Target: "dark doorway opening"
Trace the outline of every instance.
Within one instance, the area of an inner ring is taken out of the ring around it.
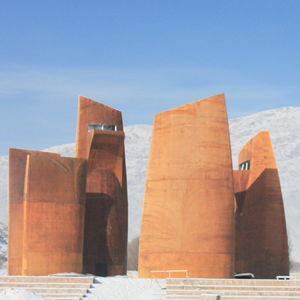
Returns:
[[[95,275],[97,276],[106,277],[107,275],[107,264],[100,263],[96,263],[95,266]]]

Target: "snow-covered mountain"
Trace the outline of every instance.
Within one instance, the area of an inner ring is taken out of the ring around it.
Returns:
[[[300,174],[298,166],[300,163],[300,108],[290,107],[274,109],[235,119],[229,121],[232,150],[233,162],[234,169],[237,169],[238,161],[238,154],[244,144],[260,131],[265,130],[269,130],[270,132],[280,177],[284,201],[289,235],[292,243],[292,259],[296,261],[300,262],[300,230],[297,229],[300,224],[300,201],[297,199],[300,194]],[[125,144],[128,186],[129,212],[129,241],[139,235],[141,219],[146,173],[152,129],[151,125],[135,125],[125,127]],[[7,188],[8,158],[5,156],[0,157],[0,221],[7,223]],[[67,145],[55,146],[45,150],[59,153],[63,156],[74,156],[74,152],[75,144],[65,144]]]
[[[7,232],[7,226],[1,222],[0,223],[0,277],[2,274],[1,269],[6,269],[7,263],[7,237],[8,239]]]

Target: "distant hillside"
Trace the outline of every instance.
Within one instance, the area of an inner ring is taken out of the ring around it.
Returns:
[[[0,270],[2,269],[5,269],[7,265],[7,230],[7,226],[1,222],[0,223]],[[0,271],[0,277],[2,274],[2,272]]]
[[[238,160],[238,154],[244,144],[260,131],[265,130],[269,130],[270,132],[279,172],[285,206],[289,234],[291,238],[293,250],[292,251],[292,259],[300,262],[300,232],[298,229],[300,226],[300,203],[299,199],[300,191],[300,174],[298,166],[300,163],[300,108],[288,107],[270,110],[235,119],[229,121],[233,161],[233,167],[237,170]],[[129,241],[139,235],[142,210],[144,189],[152,128],[150,125],[134,125],[125,127],[126,138],[125,143],[128,186],[129,208]],[[0,204],[2,208],[0,211],[0,221],[7,223],[7,183],[8,161],[6,155],[0,158]],[[55,146],[45,150],[60,153],[64,156],[74,156],[74,144],[66,144],[68,145]]]

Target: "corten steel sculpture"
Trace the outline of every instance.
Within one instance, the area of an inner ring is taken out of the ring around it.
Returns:
[[[83,235],[85,202],[85,192],[87,164],[85,159],[69,158],[61,157],[57,154],[28,150],[10,149],[9,194],[9,236],[8,259],[8,275],[46,275],[61,272],[82,272]]]
[[[55,157],[59,157],[59,154],[50,153],[39,151],[28,150],[9,148],[9,187],[8,191],[9,195],[8,208],[8,254],[7,269],[8,275],[22,275],[22,266],[23,244],[23,223],[24,219],[23,217],[24,211],[23,207],[24,195],[24,183],[26,166],[27,156],[31,154]]]
[[[229,278],[234,276],[234,200],[231,152],[227,116],[224,93],[215,96],[196,101],[155,115],[147,173],[139,251],[139,277],[146,278],[151,277],[150,271],[159,270],[188,270],[189,277]]]
[[[122,275],[126,274],[127,255],[127,234],[128,220],[127,187],[124,146],[124,136],[121,112],[112,108],[82,96],[79,96],[79,107],[75,156],[88,159],[86,197],[86,206],[84,240],[83,269],[84,272],[102,276],[111,275]]]
[[[285,216],[279,178],[270,136],[268,131],[261,131],[245,145],[240,152],[239,157],[239,170],[234,172],[234,189],[237,207],[236,208],[236,239],[235,268],[237,273],[251,272],[258,278],[270,279],[274,278],[278,275],[289,275],[289,257]]]

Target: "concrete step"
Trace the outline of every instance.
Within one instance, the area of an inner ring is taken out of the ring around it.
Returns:
[[[237,292],[231,291],[225,291],[219,290],[213,292],[216,293],[217,293],[223,296],[266,296],[270,296],[274,297],[275,296],[288,297],[292,296],[294,297],[298,297],[299,300],[300,298],[300,292],[282,292],[276,291],[278,292],[274,292],[268,291],[270,292],[260,291],[236,291]],[[206,291],[204,292],[208,292],[210,291]]]
[[[172,290],[193,290],[201,288],[201,289],[212,290],[220,289],[225,290],[256,290],[275,291],[300,291],[300,286],[251,286],[231,285],[203,285],[199,286],[185,285],[167,285],[167,289]]]
[[[300,299],[300,280],[258,280],[226,279],[198,279],[167,279],[167,294],[166,299],[199,299],[201,294],[208,293],[220,294],[222,299],[227,299],[225,300],[233,299],[237,300],[276,299],[284,300],[291,299]]]
[[[257,297],[249,296],[221,296],[221,300],[274,300],[299,300],[299,297],[291,297],[273,296],[255,296]],[[174,296],[169,296],[167,295],[166,299],[182,299],[186,300],[193,299],[199,299],[200,296],[182,296],[178,295]]]
[[[260,280],[250,279],[246,280],[242,279],[196,279],[193,278],[189,279],[167,279],[166,282],[167,285],[192,285],[196,286],[207,285],[227,285],[258,286],[262,285],[263,286],[300,286],[300,280],[296,279],[297,280]]]
[[[25,288],[25,289],[33,287],[42,288],[84,288],[88,289],[90,286],[90,284],[86,283],[56,283],[36,282],[29,282],[31,283],[23,282],[18,283],[14,282],[0,282],[0,289],[3,287],[8,288],[12,287],[16,287],[16,285],[20,288]]]
[[[206,293],[214,293],[219,294],[222,296],[234,295],[235,296],[239,295],[244,296],[298,296],[300,300],[300,291],[289,291],[291,292],[283,291],[259,291],[261,290],[255,291],[238,291],[234,290],[232,291],[224,290],[220,290],[215,290],[167,290],[167,295],[200,295]]]
[[[285,297],[279,296],[254,296],[256,297],[250,296],[243,296],[237,295],[239,296],[221,296],[221,300],[225,299],[228,300],[270,300],[274,299],[279,300],[299,300],[299,297],[297,296],[289,296]]]
[[[84,277],[72,277],[52,276],[0,276],[0,282],[4,283],[5,282],[18,282],[16,283],[23,282],[28,282],[26,283],[34,282],[38,282],[57,283],[87,283],[92,284],[94,280],[94,277],[82,276]]]
[[[299,297],[297,296],[285,296],[287,297],[279,296],[243,296],[239,295],[235,296],[234,295],[228,296],[223,296],[222,294],[221,299],[222,300],[274,300],[299,300]],[[168,295],[167,294],[166,299],[182,299],[186,300],[191,299],[197,299],[199,300],[200,296],[198,295],[193,296],[187,295],[174,295],[170,296]]]
[[[167,291],[166,289],[166,294],[169,295],[200,295],[206,292],[208,291],[203,292],[205,291],[197,289],[195,290],[184,290],[174,289],[172,290],[168,289]]]
[[[88,289],[86,288],[52,288],[44,287],[46,288],[33,287],[29,287],[25,289],[39,294],[44,293],[54,294],[61,293],[65,293],[74,294],[80,293],[84,294],[86,293]],[[0,291],[3,290],[8,289],[4,287],[2,287],[1,286]],[[18,286],[17,288],[21,288],[21,287]],[[22,288],[23,289],[23,286]]]
[[[70,297],[72,296],[64,297],[54,297],[51,296],[47,297],[47,299],[52,300],[79,300],[83,297],[82,296],[78,297]]]
[[[82,296],[78,297],[73,297],[69,296],[65,297],[56,297],[48,296],[47,299],[52,300],[79,300],[83,297]],[[43,297],[45,297],[44,295]]]
[[[68,298],[72,297],[73,298],[77,298],[77,299],[81,297],[83,297],[84,294],[80,293],[71,293],[73,294],[65,293],[55,293],[57,294],[49,293],[37,293],[37,294],[50,299],[51,298]]]
[[[84,296],[94,281],[94,277],[82,276],[70,276],[72,277],[64,276],[66,277],[60,276],[0,276],[0,291],[9,288],[14,288],[25,289],[36,293],[51,300],[78,300]]]

